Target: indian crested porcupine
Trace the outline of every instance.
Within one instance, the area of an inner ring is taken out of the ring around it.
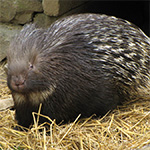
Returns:
[[[124,101],[127,100],[144,95],[149,95],[150,83],[150,39],[137,27],[131,23],[125,20],[111,16],[95,14],[79,14],[66,17],[55,22],[47,29],[36,28],[33,24],[26,25],[10,44],[7,57],[8,59],[8,86],[12,92],[16,113],[16,117],[18,124],[27,127],[29,127],[33,122],[32,112],[37,112],[41,102],[42,104],[41,114],[48,116],[52,119],[56,119],[58,123],[63,120],[66,122],[71,121],[81,114],[81,117],[88,117],[93,114],[101,116],[113,109]],[[41,118],[40,123],[46,120]]]

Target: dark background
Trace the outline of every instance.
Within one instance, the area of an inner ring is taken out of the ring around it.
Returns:
[[[98,1],[90,0],[92,1],[88,2],[87,12],[96,13],[111,15],[121,18],[125,19],[133,23],[139,27],[149,36],[150,36],[150,0],[148,1],[140,0],[142,1]]]

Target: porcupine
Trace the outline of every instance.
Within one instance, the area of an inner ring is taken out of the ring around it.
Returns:
[[[105,15],[93,14],[77,14],[60,19],[55,22],[47,29],[38,28],[33,24],[26,25],[16,37],[11,42],[7,57],[8,61],[8,86],[11,90],[15,106],[14,107],[16,111],[15,113],[18,124],[28,128],[33,122],[32,112],[37,112],[39,108],[40,102],[42,105],[41,114],[48,116],[52,119],[56,119],[57,122],[64,120],[64,122],[73,121],[80,113],[82,117],[88,117],[95,113],[98,116],[102,116],[126,100],[141,96],[143,94],[147,95],[149,94],[150,46],[150,39],[135,25],[123,19]],[[40,117],[40,123],[46,121]]]

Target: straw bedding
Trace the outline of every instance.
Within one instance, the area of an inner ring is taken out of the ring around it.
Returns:
[[[14,149],[21,150],[19,149],[48,150],[72,149],[87,150],[99,149],[104,150],[113,150],[144,149],[150,149],[150,103],[149,99],[141,98],[142,99],[137,99],[123,105],[111,112],[108,112],[103,118],[93,119],[92,117],[84,119],[80,119],[80,114],[73,123],[69,123],[64,125],[57,125],[54,120],[48,119],[53,123],[49,124],[49,129],[46,129],[44,125],[38,125],[38,121],[36,119],[33,127],[27,131],[20,131],[13,129],[17,125],[14,116],[14,110],[8,110],[0,111],[0,149]],[[11,97],[10,93],[6,85],[6,78],[4,74],[3,68],[1,65],[0,70],[0,99],[4,100]],[[33,118],[36,114],[40,117],[47,117],[40,114],[40,107],[39,109],[39,113],[33,113]]]

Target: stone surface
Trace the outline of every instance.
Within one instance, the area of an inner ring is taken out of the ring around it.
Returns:
[[[40,27],[46,27],[50,26],[53,22],[57,20],[57,17],[50,17],[46,15],[43,13],[39,13],[35,15],[33,22],[39,26]]]
[[[43,0],[43,7],[42,6],[42,0],[0,0],[0,22],[17,24],[21,24],[23,25],[32,21],[42,27],[48,27],[52,23],[58,19],[65,16],[75,13],[82,12],[80,11],[84,8],[80,7],[76,7],[78,6],[82,6],[79,4],[83,3],[83,1],[67,0]],[[5,24],[0,24],[0,61],[4,59],[6,56],[6,51],[8,48],[10,40],[13,38],[16,33],[20,31],[22,27],[20,26]],[[53,13],[51,14],[52,16],[50,17],[43,13],[43,8],[44,6],[45,10],[44,11],[48,13]],[[58,16],[56,17],[53,16]]]
[[[45,14],[51,16],[57,16],[59,13],[59,9],[60,5],[59,4],[59,0],[50,0],[52,1],[48,0],[43,0],[42,3],[44,11]]]
[[[14,103],[12,98],[7,98],[9,99],[3,99],[1,100],[0,98],[0,111],[7,110],[5,109],[12,108],[14,105]]]
[[[18,12],[30,12],[28,11],[33,12],[42,12],[43,11],[42,4],[40,0],[16,0],[16,7],[17,5],[16,10]]]
[[[30,22],[31,21],[32,21],[33,12],[19,12],[21,13],[18,12],[12,22],[12,23],[17,24],[25,24]]]
[[[40,27],[48,27],[55,21],[60,18],[73,14],[77,13],[81,13],[86,12],[84,11],[88,8],[87,7],[86,5],[81,5],[77,7],[73,9],[72,9],[66,13],[60,16],[55,17],[53,16],[48,16],[43,13],[37,13],[34,18],[33,21],[35,23]]]
[[[10,41],[15,35],[17,33],[21,30],[22,26],[11,25],[5,24],[0,24],[0,61],[4,59],[6,56],[6,51],[8,48]]]
[[[73,8],[74,8],[82,4],[83,2],[84,4],[84,1],[76,0],[78,1],[74,0],[43,0],[42,3],[44,11],[45,14],[49,16],[57,16],[61,15],[70,10]]]
[[[40,0],[16,0],[16,14],[13,20],[12,19],[12,23],[19,24],[24,24],[29,22],[32,21],[32,17],[34,12],[41,12],[43,11],[42,4]]]
[[[42,12],[43,10],[42,6],[42,2],[39,0],[0,0],[0,22],[10,22],[11,20],[15,20],[16,23],[20,24],[28,22],[32,19],[32,16],[33,12]]]
[[[0,0],[0,22],[8,22],[13,19],[16,13],[16,0]]]

